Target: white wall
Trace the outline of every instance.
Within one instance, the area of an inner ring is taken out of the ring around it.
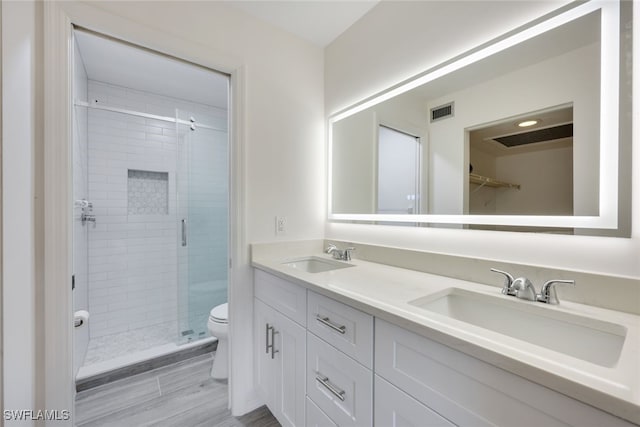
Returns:
[[[0,409],[4,410],[4,401],[3,394],[4,390],[3,371],[4,366],[3,357],[3,347],[4,343],[3,336],[3,320],[1,315],[0,318],[0,403]],[[2,184],[2,171],[3,167],[2,156],[2,143],[3,137],[2,124],[2,120],[0,120],[0,224],[2,223],[2,217],[3,213],[1,208],[2,204],[2,198],[1,194]],[[2,114],[2,73],[3,75],[2,66],[2,32],[0,29],[0,117]],[[4,259],[3,254],[3,241],[2,227],[0,226],[0,271],[2,268],[2,263]],[[3,306],[2,297],[3,275],[0,273],[0,306]],[[2,5],[0,2],[0,24],[2,21]]]
[[[494,156],[479,150],[471,149],[470,159],[477,174],[520,185],[520,189],[470,186],[469,197],[469,212],[473,214],[495,214],[518,215],[526,214],[547,215],[573,215],[573,150],[570,146],[557,148],[549,147],[547,149],[500,156]]]
[[[369,110],[365,110],[333,125],[332,166],[332,210],[336,213],[374,213],[376,208],[376,136],[375,112]]]
[[[505,190],[496,192],[496,210],[501,214],[523,215],[533,212],[537,215],[573,215],[573,190],[574,186],[573,161],[574,156],[572,147],[563,147],[508,156],[501,156],[496,159],[496,178],[508,182],[512,182],[522,185],[520,190]]]
[[[235,236],[240,239],[234,267],[237,280],[232,291],[235,298],[230,321],[233,354],[231,396],[234,413],[243,413],[259,403],[253,394],[252,361],[252,332],[253,286],[248,263],[248,242],[273,240],[275,236],[275,215],[287,215],[287,231],[280,239],[317,239],[323,236],[325,214],[323,76],[323,53],[320,48],[260,21],[222,2],[167,2],[93,2],[81,3],[69,2],[59,4],[75,23],[154,49],[217,68],[216,64],[228,71],[236,70],[238,97],[234,98],[233,108],[242,115],[240,125],[231,140],[241,143],[241,155],[236,166],[242,165],[245,193],[239,203],[245,208],[240,218],[241,228]],[[5,396],[12,395],[5,403],[18,408],[32,408],[36,389],[35,348],[40,329],[35,326],[41,315],[34,308],[35,300],[43,295],[35,294],[32,277],[35,241],[30,218],[34,216],[32,178],[34,171],[32,156],[34,134],[42,133],[43,123],[35,120],[33,111],[35,103],[34,74],[43,67],[42,60],[29,49],[41,35],[42,15],[36,14],[35,2],[17,2],[3,5],[3,78],[16,77],[3,89],[3,106],[12,105],[12,110],[3,109],[3,123],[12,122],[10,129],[4,128],[3,149],[9,156],[4,158],[3,205],[4,223],[12,223],[3,236],[3,248],[16,248],[4,254],[4,266],[13,263],[15,269],[3,270],[5,317],[4,330],[21,331],[10,341],[12,350],[5,354]],[[7,16],[9,12],[19,9],[19,15]],[[7,384],[16,384],[16,389],[6,389]]]
[[[383,2],[326,48],[325,67],[325,106],[327,114],[332,114],[385,88],[521,25],[567,2],[435,2]],[[332,223],[327,223],[325,238],[392,246],[489,259],[634,277],[640,277],[640,221],[637,206],[633,213],[633,239],[580,236],[563,236],[501,232],[488,234],[478,230],[452,230],[427,228],[413,229]],[[640,185],[636,171],[633,179],[636,188]],[[634,166],[635,171],[640,167],[636,156]]]
[[[36,338],[37,334],[35,257],[36,253],[34,184],[35,176],[35,151],[37,144],[36,116],[38,99],[37,72],[34,66],[38,53],[37,22],[38,11],[35,4],[30,2],[4,2],[2,6],[2,96],[3,110],[2,160],[3,252],[2,271],[3,295],[2,300],[3,352],[3,387],[4,409],[18,409],[34,407],[36,402]],[[17,422],[7,421],[5,425],[17,425]]]

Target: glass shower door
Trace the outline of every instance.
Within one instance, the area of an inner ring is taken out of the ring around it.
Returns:
[[[207,322],[210,310],[214,307],[227,301],[228,265],[228,228],[229,196],[228,135],[225,118],[216,125],[214,118],[199,120],[197,114],[177,109],[176,119],[177,137],[176,197],[178,264],[178,339],[181,343],[208,337]]]

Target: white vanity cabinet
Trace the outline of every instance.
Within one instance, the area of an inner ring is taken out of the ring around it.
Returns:
[[[375,373],[454,424],[462,426],[500,426],[539,427],[567,426],[594,427],[632,426],[632,424],[585,404],[414,333],[385,321],[376,318],[375,329]],[[376,381],[376,394],[380,391]]]
[[[255,270],[254,331],[256,385],[270,410],[283,426],[402,426],[439,427],[458,426],[552,427],[556,426],[607,427],[629,426],[633,424],[403,328],[261,270]]]
[[[306,354],[306,330],[303,326],[279,311],[282,307],[289,313],[300,313],[299,319],[306,322],[306,289],[256,270],[255,280],[256,286],[261,288],[254,300],[254,340],[256,385],[266,404],[282,426],[305,426],[305,376]],[[300,293],[305,304],[300,310],[289,310],[296,307],[295,301],[300,300]],[[273,306],[269,305],[257,296],[267,295],[269,300]]]

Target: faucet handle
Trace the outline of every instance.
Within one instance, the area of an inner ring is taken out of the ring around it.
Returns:
[[[575,286],[575,280],[550,280],[545,282],[541,289],[540,293],[537,297],[537,301],[554,305],[560,304],[558,299],[555,287],[556,284],[565,284]]]
[[[509,273],[505,271],[499,270],[491,267],[490,271],[501,274],[505,275],[505,279],[501,293],[505,295],[509,295],[514,296],[516,292],[512,290],[512,285],[514,281],[514,277]]]
[[[354,247],[347,247],[344,251],[344,260],[347,261],[351,261],[351,252],[356,250],[356,248]]]
[[[331,243],[330,243],[325,251],[326,253],[330,254],[334,251],[338,249],[337,246]]]

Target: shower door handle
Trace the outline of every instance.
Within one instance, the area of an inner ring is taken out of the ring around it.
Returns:
[[[183,218],[181,221],[181,229],[182,241],[182,245],[183,247],[187,246],[187,232],[186,219]]]

